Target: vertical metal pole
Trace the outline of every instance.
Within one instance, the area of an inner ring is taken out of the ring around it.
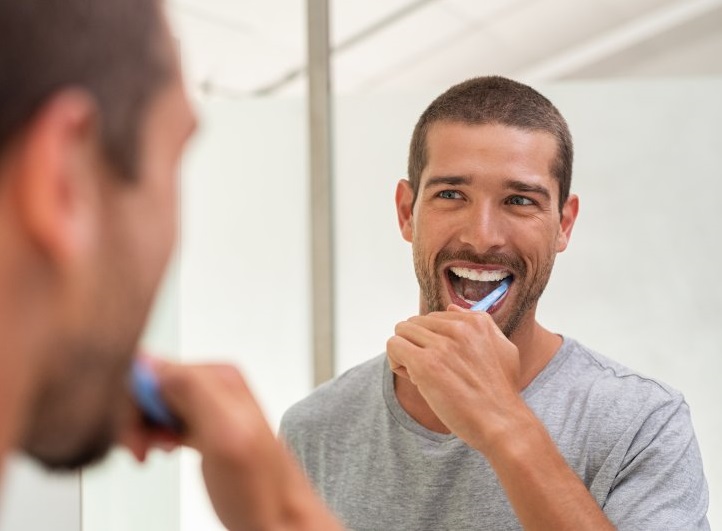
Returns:
[[[334,377],[334,270],[332,216],[332,167],[331,134],[330,48],[329,29],[329,0],[307,0],[308,23],[307,27],[308,41],[308,76],[310,180],[311,235],[313,351],[314,386]]]

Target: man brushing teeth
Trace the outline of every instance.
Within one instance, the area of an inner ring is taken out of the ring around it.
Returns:
[[[411,139],[407,180],[399,181],[395,198],[401,235],[412,245],[414,266],[420,289],[419,314],[397,324],[384,354],[350,370],[289,410],[282,423],[282,431],[319,492],[349,528],[358,530],[585,529],[706,529],[707,488],[687,406],[679,392],[633,372],[570,339],[545,329],[536,319],[536,306],[550,277],[556,255],[567,248],[580,203],[570,190],[573,149],[567,124],[557,109],[537,91],[508,79],[490,77],[469,80],[446,91],[421,116]],[[486,313],[469,310],[507,279],[512,279],[507,291]]]

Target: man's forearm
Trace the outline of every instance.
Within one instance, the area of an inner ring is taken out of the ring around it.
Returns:
[[[289,481],[289,496],[281,523],[276,529],[286,531],[344,531],[344,527],[335,517],[316,493],[305,476],[294,462],[288,466],[293,467],[292,477]]]
[[[476,448],[484,453],[498,477],[517,516],[526,530],[602,530],[614,528],[582,482],[566,462],[542,424],[527,407],[511,418],[504,431],[499,433],[489,447],[482,449]]]

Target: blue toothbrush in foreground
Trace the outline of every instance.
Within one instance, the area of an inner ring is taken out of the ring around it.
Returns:
[[[494,304],[500,300],[502,296],[506,293],[512,281],[512,277],[508,276],[502,280],[499,286],[481,300],[479,301],[470,308],[473,311],[487,312]]]
[[[177,433],[181,432],[181,423],[170,411],[164,402],[160,394],[157,379],[151,367],[146,363],[141,360],[135,360],[132,366],[131,373],[131,390],[137,404],[144,416],[145,420],[149,422],[153,426],[165,428]]]

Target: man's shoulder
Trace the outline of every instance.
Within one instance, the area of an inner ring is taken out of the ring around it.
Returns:
[[[595,482],[600,496],[606,496],[619,472],[645,448],[666,446],[664,451],[674,452],[689,445],[694,436],[689,409],[681,393],[663,382],[640,373],[573,340],[566,338],[562,347],[541,376],[531,393],[525,393],[528,404],[544,424],[567,460],[587,483]]]
[[[381,354],[348,370],[335,378],[322,384],[309,395],[289,408],[284,415],[282,421],[282,431],[287,432],[294,431],[295,427],[303,426],[306,430],[310,424],[333,423],[335,419],[352,415],[357,410],[362,411],[367,410],[371,402],[382,400],[382,393],[383,371],[386,358],[385,354]]]
[[[568,382],[570,394],[574,395],[588,406],[596,405],[602,408],[611,408],[615,410],[626,410],[630,413],[644,409],[650,413],[661,408],[677,409],[685,403],[682,393],[659,379],[646,375],[596,351],[571,338],[565,338],[561,353],[566,350],[564,358],[558,371],[558,377],[563,381]]]

